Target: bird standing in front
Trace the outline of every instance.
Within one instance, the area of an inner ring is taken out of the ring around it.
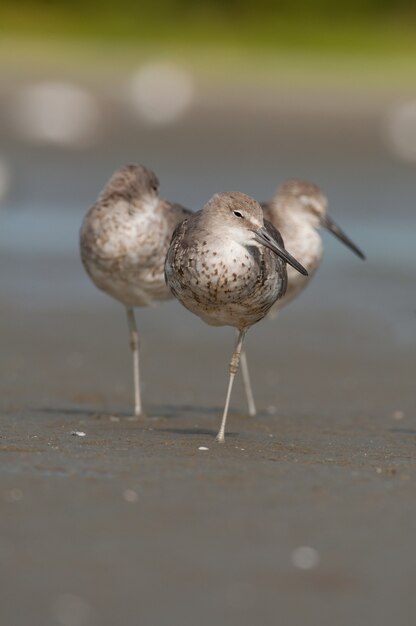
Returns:
[[[235,375],[238,370],[241,351],[247,330],[264,317],[276,301],[284,295],[287,285],[286,262],[305,275],[307,271],[286,251],[280,234],[269,222],[264,221],[261,207],[255,200],[239,192],[216,193],[203,209],[184,220],[175,230],[167,255],[165,267],[166,281],[176,298],[188,309],[209,324],[218,326],[227,325],[235,327],[238,331],[238,339],[230,364],[228,386],[225,405],[217,440],[223,442],[230,398]]]
[[[307,270],[309,276],[303,276],[288,266],[288,286],[286,292],[276,303],[271,310],[270,317],[275,316],[279,310],[293,300],[309,283],[320,263],[323,253],[323,247],[321,237],[318,231],[321,227],[326,229],[334,235],[354,252],[360,259],[365,259],[363,252],[355,245],[327,213],[327,199],[318,186],[310,182],[294,179],[286,182],[280,186],[272,200],[267,203],[262,203],[264,217],[272,223],[279,231],[283,238],[285,246]],[[250,416],[256,415],[256,410],[249,375],[246,355],[244,351],[241,356],[241,367]]]
[[[122,167],[112,175],[95,203],[85,216],[80,231],[80,246],[82,262],[89,276],[97,287],[116,299],[126,307],[133,361],[134,391],[134,413],[137,418],[143,415],[140,388],[139,363],[139,339],[133,307],[143,307],[173,297],[164,280],[164,268],[165,258],[174,228],[191,212],[183,207],[159,198],[159,181],[152,171],[141,165],[130,164]]]

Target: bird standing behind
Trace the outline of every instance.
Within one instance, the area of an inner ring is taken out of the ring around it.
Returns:
[[[230,375],[225,405],[217,440],[223,442],[230,398],[234,378],[239,366],[239,360],[246,332],[254,324],[264,317],[276,301],[284,295],[287,284],[286,261],[302,273],[307,272],[285,249],[279,233],[269,222],[264,221],[261,206],[253,199],[239,192],[215,194],[204,208],[186,219],[175,229],[165,263],[166,281],[176,298],[188,309],[209,324],[217,326],[228,325],[238,329],[238,339],[230,364]]]
[[[98,197],[97,201],[87,213],[83,221],[80,232],[80,246],[82,262],[88,275],[97,287],[119,301],[126,307],[133,361],[135,403],[134,414],[138,417],[143,416],[140,388],[139,365],[139,339],[133,308],[153,305],[157,301],[173,297],[164,280],[164,263],[174,227],[192,212],[178,205],[159,198],[159,181],[152,171],[141,165],[130,164],[122,167],[113,174]]]
[[[300,293],[307,286],[318,267],[323,255],[323,247],[319,229],[324,228],[333,234],[356,254],[360,259],[365,259],[364,254],[335,223],[327,212],[328,202],[326,197],[317,185],[306,181],[294,179],[287,181],[280,186],[272,200],[268,203],[263,203],[262,206],[265,218],[272,222],[274,226],[280,230],[286,246],[302,263],[308,271],[308,277],[303,277],[288,267],[288,287],[285,297],[281,299],[276,306],[276,310],[281,309]]]
[[[262,205],[264,217],[272,223],[279,231],[283,238],[285,247],[298,259],[307,270],[309,276],[302,276],[292,268],[288,266],[288,287],[284,296],[278,300],[270,312],[271,317],[275,316],[279,310],[293,300],[310,282],[320,263],[323,253],[323,247],[321,237],[318,231],[321,227],[327,229],[353,251],[360,259],[365,259],[364,254],[348,237],[327,213],[327,199],[318,186],[310,182],[294,179],[282,184],[271,201]],[[244,384],[250,415],[256,415],[256,410],[248,370],[246,354],[242,352],[241,365]]]

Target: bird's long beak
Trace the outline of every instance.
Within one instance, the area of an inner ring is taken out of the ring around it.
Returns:
[[[266,228],[263,227],[255,232],[255,238],[257,242],[263,245],[271,250],[283,259],[299,272],[303,275],[307,276],[308,274],[307,270],[288,252],[269,234]]]
[[[329,231],[334,235],[348,247],[359,257],[364,260],[366,258],[362,251],[353,243],[336,223],[327,215],[321,219],[321,225]]]

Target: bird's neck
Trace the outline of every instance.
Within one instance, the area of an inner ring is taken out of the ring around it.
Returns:
[[[296,212],[282,211],[278,213],[275,223],[283,238],[285,248],[301,263],[305,266],[308,271],[313,269],[319,261],[322,255],[322,243],[320,235],[317,229],[312,223],[305,219],[303,215]]]

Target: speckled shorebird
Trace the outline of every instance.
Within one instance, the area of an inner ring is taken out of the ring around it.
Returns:
[[[288,286],[286,292],[276,303],[271,311],[271,315],[276,315],[278,311],[296,297],[309,283],[320,263],[323,253],[323,247],[321,237],[318,231],[322,227],[328,230],[352,250],[361,259],[366,258],[361,250],[356,246],[330,217],[327,212],[327,199],[318,186],[310,182],[294,179],[286,182],[279,187],[274,197],[270,202],[262,204],[264,215],[279,231],[283,238],[285,246],[302,264],[307,270],[309,276],[303,276],[288,266]],[[256,411],[249,376],[246,356],[244,351],[241,356],[241,367],[250,415],[255,415]]]
[[[235,375],[238,370],[241,351],[247,329],[264,317],[276,301],[285,294],[287,283],[286,262],[305,275],[307,271],[285,250],[281,236],[271,223],[264,221],[261,206],[253,199],[239,192],[216,193],[203,209],[184,220],[175,230],[165,263],[166,280],[175,297],[188,309],[209,324],[218,326],[227,325],[235,327],[238,331],[238,340],[230,363],[228,387],[223,415],[217,440],[223,443],[226,422],[232,387]]]
[[[152,171],[141,165],[129,164],[116,171],[109,180],[95,203],[85,216],[80,233],[81,258],[87,273],[96,286],[119,301],[126,307],[133,361],[133,368],[135,401],[134,414],[138,417],[143,415],[140,390],[139,367],[139,338],[133,308],[152,305],[157,301],[172,298],[171,292],[166,285],[164,275],[164,262],[174,228],[190,213],[186,208],[159,198],[159,181]]]

